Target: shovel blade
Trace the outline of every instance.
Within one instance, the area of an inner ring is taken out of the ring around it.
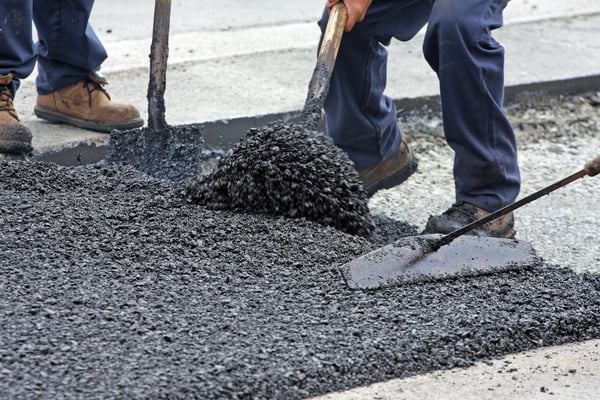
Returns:
[[[532,267],[540,262],[531,244],[525,241],[475,236],[462,236],[435,251],[430,251],[432,243],[442,235],[424,235],[404,238],[366,254],[341,266],[341,273],[349,288],[354,289],[377,289],[386,287],[434,281],[503,272]]]

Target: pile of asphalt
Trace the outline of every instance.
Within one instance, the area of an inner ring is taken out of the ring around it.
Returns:
[[[169,126],[161,130],[141,129],[112,132],[104,165],[130,166],[155,178],[171,182],[188,181],[188,195],[194,201],[217,210],[228,210],[267,214],[292,218],[304,218],[354,234],[370,237],[374,227],[369,214],[366,193],[351,161],[327,136],[317,131],[315,126],[309,122],[303,125],[275,123],[261,129],[250,129],[242,140],[229,152],[211,150],[204,147],[202,126],[198,124]]]
[[[540,263],[532,268],[500,274],[365,292],[347,290],[339,273],[338,266],[379,246],[375,243],[307,220],[218,211],[186,201],[182,187],[158,181],[127,167],[66,167],[4,160],[0,164],[0,380],[0,398],[100,398],[298,399],[391,378],[458,366],[541,346],[600,338],[600,277]],[[415,233],[408,224],[406,234]]]
[[[374,227],[369,212],[367,195],[352,163],[344,152],[334,144],[330,138],[314,129],[309,123],[287,124],[276,122],[262,128],[250,129],[228,156],[222,158],[213,172],[205,176],[199,175],[197,179],[189,185],[188,192],[193,200],[214,209],[240,211],[283,216],[291,218],[301,217],[354,234],[369,237]]]

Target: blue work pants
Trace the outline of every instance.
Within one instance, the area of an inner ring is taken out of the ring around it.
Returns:
[[[89,24],[89,16],[95,0],[0,0],[0,28],[2,32],[0,39],[0,75],[13,74],[12,90],[14,94],[18,89],[20,81],[30,75],[37,61],[38,65],[38,73],[36,84],[38,93],[47,94],[82,80],[90,74],[99,70],[101,64],[107,57],[105,49]],[[32,26],[34,22],[40,40],[34,44],[32,37]]]
[[[372,167],[391,156],[398,149],[402,135],[396,119],[396,109],[393,100],[383,94],[386,84],[387,47],[393,38],[403,41],[411,40],[423,26],[427,25],[423,48],[425,58],[439,79],[444,129],[447,141],[455,153],[454,166],[456,201],[466,201],[488,210],[495,210],[515,200],[520,189],[520,180],[514,131],[502,110],[504,91],[504,48],[491,36],[491,31],[502,26],[504,9],[509,0],[374,0],[364,20],[356,24],[353,30],[344,34],[332,78],[330,91],[325,104],[327,133],[339,147],[346,151],[358,170]],[[326,9],[319,24],[324,31],[328,16]]]

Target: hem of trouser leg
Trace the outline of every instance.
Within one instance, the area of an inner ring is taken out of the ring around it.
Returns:
[[[502,203],[497,201],[497,199],[493,200],[494,206],[489,204],[493,202],[486,202],[486,199],[490,199],[494,197],[492,196],[484,195],[475,197],[456,195],[456,203],[461,202],[468,203],[477,207],[487,212],[493,212],[512,203]]]
[[[395,150],[388,152],[385,158],[382,156],[381,152],[377,152],[377,161],[371,165],[365,166],[361,164],[358,164],[353,160],[355,167],[357,171],[361,171],[370,169],[376,167],[383,162],[391,158],[400,148],[402,141],[402,135],[400,135],[396,146],[391,147]],[[346,151],[347,155],[349,153]]]
[[[41,72],[38,72],[38,76],[36,78],[36,93],[39,95],[48,95],[54,93],[63,89],[74,85],[80,82],[85,81],[88,77],[96,72],[100,72],[100,65],[95,70],[87,72],[83,72],[80,68],[77,72],[73,71],[70,71],[68,80],[63,79],[58,82],[52,82],[52,84],[49,84],[49,80],[47,77],[48,84],[43,83],[41,81],[43,76]],[[44,86],[48,86],[52,88],[48,90],[42,90],[41,87]],[[40,62],[38,57],[38,71],[41,67],[39,65]]]
[[[74,81],[64,82],[59,86],[52,86],[52,90],[41,90],[37,83],[37,78],[36,81],[36,93],[39,95],[50,95],[63,89],[67,88],[85,80],[89,74],[79,79],[78,79]]]

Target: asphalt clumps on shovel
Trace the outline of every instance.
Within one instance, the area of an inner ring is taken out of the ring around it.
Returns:
[[[337,270],[341,265],[379,246],[368,240],[311,221],[210,209],[184,199],[181,185],[158,180],[127,166],[62,167],[43,163],[0,161],[0,398],[66,398],[299,399],[385,380],[459,366],[533,348],[600,338],[600,275],[575,273],[570,269],[540,264],[529,269],[491,275],[366,292],[348,290]]]
[[[291,218],[304,218],[355,235],[369,237],[373,231],[374,225],[369,213],[366,193],[352,163],[344,152],[336,146],[331,139],[322,133],[299,124],[273,123],[259,129],[251,129],[234,148],[231,154],[222,158],[214,171],[209,176],[201,176],[189,185],[188,192],[192,200],[214,209],[240,211],[283,216]]]

